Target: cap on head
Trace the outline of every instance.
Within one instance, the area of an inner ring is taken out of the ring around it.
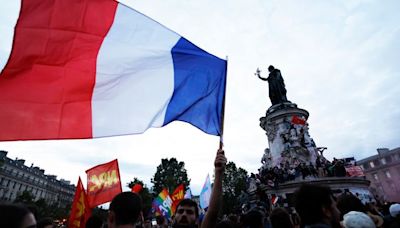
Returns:
[[[366,214],[362,212],[356,211],[351,211],[349,212],[343,216],[343,221],[342,223],[345,228],[355,228],[359,227],[368,228],[375,228],[375,224],[371,218]]]
[[[393,217],[398,217],[396,216],[400,215],[400,204],[396,203],[397,204],[392,204],[389,208],[390,215]]]

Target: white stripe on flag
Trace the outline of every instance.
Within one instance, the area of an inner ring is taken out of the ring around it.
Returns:
[[[0,24],[0,73],[7,62],[11,52],[13,39],[14,35],[14,28],[16,24],[18,19],[21,2],[19,1],[6,1],[1,3],[0,12],[2,16],[2,20]]]
[[[166,110],[174,89],[174,71],[171,50],[180,38],[179,35],[136,11],[119,3],[113,24],[102,45],[97,59],[96,80],[92,101],[92,121],[93,137],[139,133],[143,132],[150,127],[160,127],[163,123]]]

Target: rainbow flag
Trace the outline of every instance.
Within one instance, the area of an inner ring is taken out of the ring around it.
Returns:
[[[166,218],[170,218],[172,214],[172,208],[171,210],[172,203],[172,199],[170,198],[168,190],[165,188],[159,193],[158,197],[153,200],[152,207],[156,215],[161,215],[165,217]]]

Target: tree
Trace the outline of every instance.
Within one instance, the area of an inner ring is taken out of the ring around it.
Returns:
[[[135,184],[139,184],[142,185],[143,188],[139,194],[141,196],[143,205],[142,211],[144,216],[146,217],[146,216],[150,211],[152,206],[153,196],[150,192],[149,188],[143,183],[144,182],[135,177],[134,180],[128,183],[127,186],[132,189]]]
[[[188,179],[187,172],[184,167],[185,163],[183,162],[178,162],[176,158],[172,158],[170,159],[161,159],[161,164],[157,168],[156,172],[151,180],[154,185],[152,190],[157,194],[162,191],[163,188],[167,188],[171,194],[177,186],[184,183],[185,188],[188,188],[190,184],[190,179]]]
[[[30,191],[26,190],[25,189],[22,193],[22,194],[19,195],[15,198],[14,203],[22,203],[28,205],[33,204],[34,202],[34,196]]]
[[[248,177],[247,175],[247,171],[242,168],[237,168],[234,162],[229,162],[226,166],[225,174],[223,180],[223,214],[229,214],[234,212],[241,207],[240,198],[242,191],[246,192],[246,182]]]
[[[68,217],[69,211],[71,206],[70,204],[62,206],[61,206],[56,203],[52,205],[48,204],[45,199],[41,198],[35,201],[34,200],[34,196],[31,191],[26,190],[21,193],[23,194],[18,195],[14,201],[14,203],[22,203],[26,205],[32,209],[35,213],[35,214],[38,220],[39,219],[46,217],[51,217],[55,219],[60,219]]]

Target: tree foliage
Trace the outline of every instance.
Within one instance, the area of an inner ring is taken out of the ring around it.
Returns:
[[[143,215],[146,216],[151,210],[152,203],[153,199],[153,195],[151,194],[149,189],[144,183],[144,182],[135,177],[134,180],[128,183],[127,186],[132,189],[135,184],[138,184],[142,185],[143,189],[142,190],[139,194],[140,195],[142,199],[143,207],[142,212],[143,210]]]
[[[225,174],[223,180],[223,214],[229,214],[233,212],[241,207],[239,197],[241,195],[242,191],[246,192],[246,182],[248,177],[247,175],[247,171],[242,168],[237,168],[234,162],[229,162],[226,166]]]
[[[18,195],[14,201],[14,203],[21,203],[28,206],[29,207],[33,210],[34,210],[35,214],[39,220],[40,219],[46,217],[51,217],[55,219],[60,219],[67,218],[69,214],[69,212],[71,208],[71,204],[61,206],[57,204],[49,205],[46,201],[45,199],[41,198],[35,201],[34,196],[30,191],[26,190],[21,193],[23,194]]]
[[[186,171],[184,162],[178,162],[176,158],[169,159],[161,159],[161,164],[157,168],[156,172],[151,180],[154,185],[152,190],[157,194],[162,191],[163,188],[167,188],[171,194],[177,186],[184,183],[185,188],[188,188],[190,184],[190,179],[188,179],[187,171]]]

